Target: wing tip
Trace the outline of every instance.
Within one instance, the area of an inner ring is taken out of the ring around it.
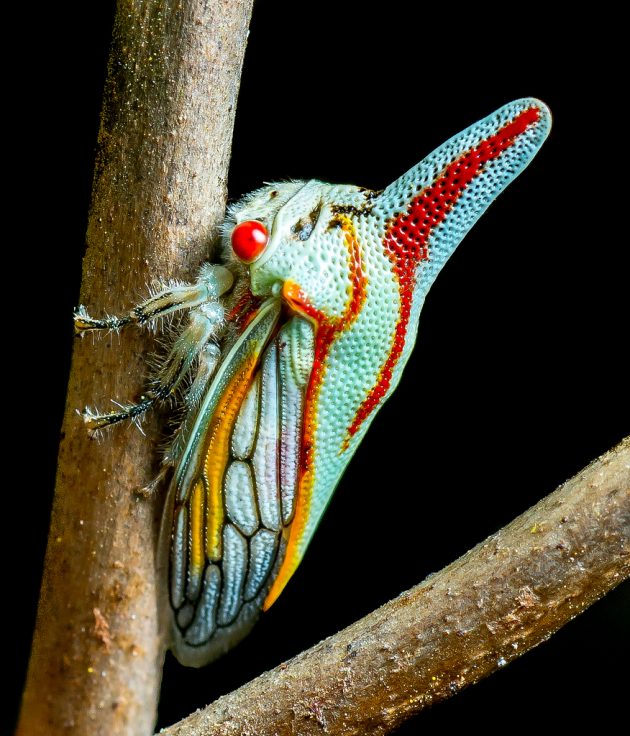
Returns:
[[[197,645],[190,643],[181,632],[173,619],[171,630],[171,639],[169,643],[169,647],[178,662],[186,667],[200,668],[220,658],[243,640],[251,631],[258,619],[261,611],[261,595],[256,599],[244,605],[235,621],[226,627],[214,629],[209,635],[206,641]]]

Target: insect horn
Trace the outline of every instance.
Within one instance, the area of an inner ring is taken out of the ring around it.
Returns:
[[[373,202],[372,215],[381,221],[385,248],[392,262],[401,290],[418,288],[426,292],[455,248],[491,203],[530,162],[546,139],[551,126],[551,114],[545,104],[535,98],[525,98],[510,103],[451,138],[386,188]]]

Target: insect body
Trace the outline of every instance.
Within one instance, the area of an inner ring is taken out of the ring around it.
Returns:
[[[173,651],[184,664],[203,665],[229,648],[249,631],[261,610],[271,606],[296,569],[341,476],[376,413],[397,384],[414,344],[422,302],[437,274],[469,229],[494,199],[529,163],[550,131],[550,114],[538,100],[524,99],[509,104],[449,140],[382,192],[312,181],[271,184],[247,196],[231,207],[224,225],[223,265],[205,264],[195,285],[166,288],[132,310],[126,317],[93,320],[81,306],[75,316],[77,331],[146,323],[179,310],[188,310],[187,321],[143,400],[109,414],[83,413],[86,421],[94,430],[138,415],[175,392],[187,375],[196,373],[186,396],[186,415],[163,462],[173,470],[165,511],[163,539],[167,551]]]

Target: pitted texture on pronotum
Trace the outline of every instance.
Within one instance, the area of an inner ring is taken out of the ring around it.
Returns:
[[[497,195],[526,167],[546,138],[551,123],[548,109],[536,99],[524,99],[509,104],[452,138],[382,192],[312,181],[271,184],[249,195],[231,207],[224,225],[224,266],[206,266],[197,284],[157,295],[117,322],[93,320],[80,310],[76,326],[87,329],[147,320],[189,306],[192,321],[176,342],[149,400],[117,414],[88,417],[95,427],[137,415],[155,399],[167,396],[179,383],[184,364],[199,356],[199,369],[190,391],[189,410],[165,462],[175,467],[164,524],[164,546],[167,551],[174,654],[185,664],[200,665],[216,657],[248,633],[261,609],[270,607],[295,571],[342,474],[377,411],[396,386],[415,340],[420,312],[427,291],[456,246]]]

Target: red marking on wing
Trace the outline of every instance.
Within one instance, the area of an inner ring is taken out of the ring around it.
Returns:
[[[429,257],[429,239],[434,229],[443,222],[471,181],[480,174],[485,163],[495,158],[512,145],[516,137],[539,119],[540,110],[533,107],[522,113],[492,136],[481,142],[447,167],[439,178],[413,199],[405,212],[389,223],[384,239],[384,248],[393,264],[393,271],[398,282],[400,297],[400,310],[392,345],[387,358],[379,373],[377,381],[359,408],[348,430],[348,439],[356,434],[362,424],[385,396],[391,384],[394,369],[404,348],[416,279],[417,264]]]
[[[227,323],[236,325],[239,334],[243,332],[246,327],[256,315],[262,300],[258,297],[254,296],[248,287],[237,300],[228,313],[225,318]]]

